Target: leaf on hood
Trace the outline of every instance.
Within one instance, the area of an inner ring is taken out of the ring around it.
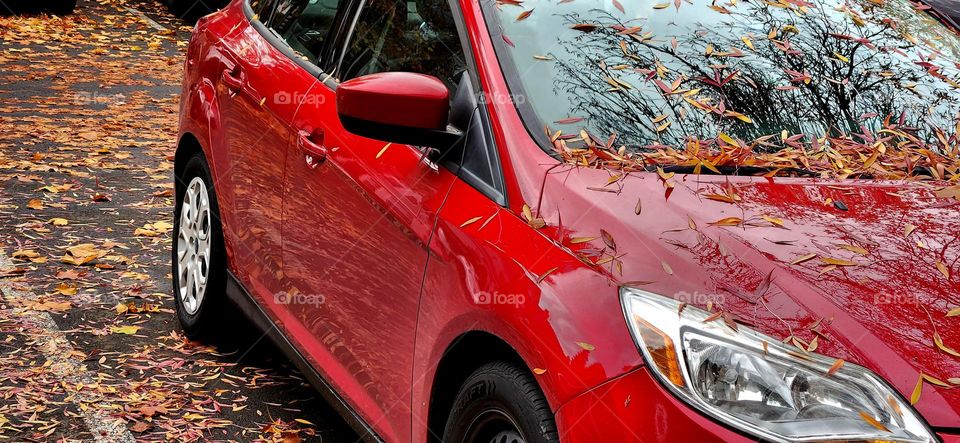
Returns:
[[[955,185],[949,187],[943,188],[934,192],[934,195],[939,198],[960,200],[960,185]]]
[[[571,244],[578,244],[587,243],[597,239],[599,237],[572,237],[570,241]]]
[[[538,368],[534,368],[532,372],[536,375],[542,375],[546,373],[547,371],[546,369]]]
[[[617,250],[617,246],[613,236],[603,229],[600,229],[601,238],[606,246],[613,250]]]
[[[636,215],[640,215],[642,211],[642,199],[638,199],[637,203],[635,207],[634,211]]]
[[[923,382],[924,378],[924,374],[921,372],[914,389],[911,395],[910,402],[911,405],[915,405],[919,400],[921,396],[922,392]]]
[[[955,307],[950,310],[946,313],[946,317],[953,317],[960,316],[960,307]]]
[[[842,245],[837,245],[839,248],[862,255],[868,255],[869,251],[866,249],[855,245],[845,244],[840,244]]]
[[[960,352],[957,351],[945,345],[942,340],[938,332],[935,331],[933,336],[934,342],[939,349],[944,352],[951,355],[956,357],[960,357]]]
[[[907,224],[904,228],[904,237],[908,237],[915,231],[917,227],[916,226],[911,224]]]
[[[795,265],[805,262],[817,257],[818,255],[819,254],[811,253],[813,254],[808,254],[800,257],[792,261],[790,264]]]
[[[673,275],[673,271],[669,264],[666,262],[661,260],[661,266],[664,272],[670,275]]]
[[[591,344],[583,342],[577,342],[577,345],[583,349],[589,352],[593,351],[597,348]]]
[[[848,260],[834,258],[828,257],[821,257],[821,261],[829,265],[838,266],[858,266],[858,263]]]
[[[478,221],[483,217],[481,216],[477,216],[467,220],[460,225],[460,228],[463,228]]]
[[[775,269],[771,269],[768,273],[759,284],[755,290],[754,293],[755,298],[758,299],[762,298],[768,291],[771,285],[772,281],[772,275]]]
[[[924,373],[921,373],[921,378],[928,383],[938,386],[942,387],[951,388],[950,384],[947,383],[934,377]]]
[[[516,21],[521,21],[526,19],[533,13],[534,9],[530,9],[522,12],[516,17]]]
[[[728,217],[721,219],[714,222],[710,223],[710,225],[717,226],[738,226],[743,224],[743,220],[738,217]]]
[[[947,279],[949,280],[950,278],[950,271],[948,267],[943,262],[938,260],[936,263],[936,267],[941,274]]]

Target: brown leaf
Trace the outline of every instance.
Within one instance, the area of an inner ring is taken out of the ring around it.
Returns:
[[[606,246],[615,251],[617,248],[617,246],[613,236],[603,229],[600,230],[601,237]]]
[[[837,359],[832,365],[829,369],[826,374],[827,376],[831,376],[835,374],[844,366],[845,362],[843,359]]]
[[[583,24],[578,24],[574,25],[571,27],[572,29],[584,32],[591,32],[599,28],[598,27],[597,25],[591,24],[581,23]]]
[[[524,11],[519,14],[516,19],[516,21],[521,21],[526,19],[533,13],[534,9],[529,9],[531,10]]]

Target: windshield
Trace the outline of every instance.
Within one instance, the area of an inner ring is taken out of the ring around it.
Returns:
[[[600,164],[675,165],[741,174],[749,165],[766,172],[797,171],[845,177],[897,177],[921,173],[939,178],[956,178],[958,163],[957,140],[960,39],[955,32],[922,10],[928,7],[905,0],[745,1],[665,0],[503,0],[487,6],[491,27],[515,99],[529,127],[543,132],[557,154],[577,163]]]

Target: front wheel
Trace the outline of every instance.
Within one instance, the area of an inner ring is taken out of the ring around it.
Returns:
[[[209,169],[202,155],[198,153],[188,160],[181,175],[177,179],[174,219],[174,238],[172,252],[173,283],[177,316],[187,336],[193,339],[208,338],[217,332],[217,325],[230,315],[226,311],[229,307],[226,295],[226,264],[222,230],[219,220],[219,209],[213,187]]]
[[[444,431],[443,441],[453,443],[554,443],[559,441],[555,421],[545,398],[536,382],[529,373],[509,363],[495,362],[483,366],[470,375],[460,389]]]

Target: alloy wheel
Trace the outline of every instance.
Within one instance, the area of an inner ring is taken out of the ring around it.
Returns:
[[[181,206],[177,243],[178,296],[187,314],[194,315],[199,311],[206,290],[210,269],[211,245],[211,215],[210,202],[206,184],[202,178],[195,176],[187,186]]]

